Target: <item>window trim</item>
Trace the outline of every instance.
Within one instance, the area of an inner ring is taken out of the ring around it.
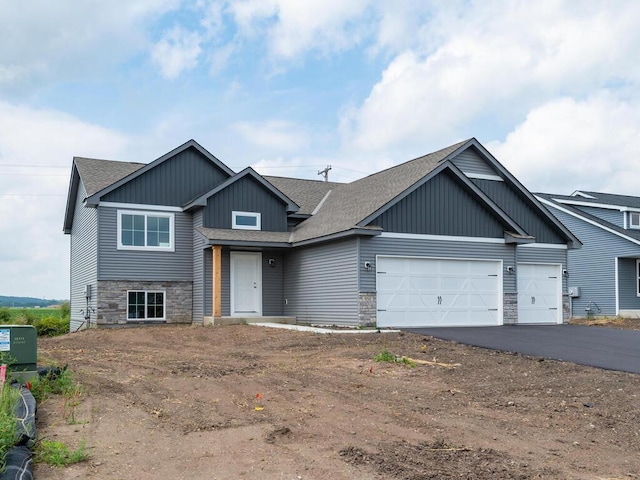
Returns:
[[[261,230],[261,213],[257,212],[232,211],[232,229],[251,230]],[[252,217],[256,219],[256,226],[244,225],[237,225],[237,216],[245,216]]]
[[[629,228],[632,229],[640,229],[640,212],[629,212]],[[638,223],[635,225],[633,224],[632,219],[635,214],[637,217]]]
[[[636,259],[636,293],[637,297],[640,297],[640,259]]]
[[[127,290],[126,297],[126,318],[127,322],[145,322],[166,321],[166,299],[167,295],[165,290],[139,290],[133,289],[131,290]],[[145,303],[144,308],[145,314],[145,318],[129,318],[129,293],[145,293]],[[163,318],[147,318],[148,298],[149,293],[157,294],[159,293],[163,294]]]
[[[154,211],[126,210],[117,210],[117,250],[146,251],[156,251],[175,252],[175,213]],[[144,216],[145,222],[145,245],[147,241],[147,221],[149,216],[154,217],[161,217],[169,219],[169,246],[138,246],[122,245],[122,215],[133,215]]]

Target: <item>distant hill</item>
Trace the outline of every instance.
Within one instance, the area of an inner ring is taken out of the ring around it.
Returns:
[[[0,307],[18,307],[22,308],[27,307],[47,307],[53,305],[57,305],[63,302],[63,300],[48,300],[39,298],[29,297],[25,297],[3,296],[0,295]]]

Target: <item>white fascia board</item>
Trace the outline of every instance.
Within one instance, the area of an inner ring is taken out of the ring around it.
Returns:
[[[154,211],[177,212],[183,212],[183,208],[174,206],[151,205],[145,204],[133,204],[129,203],[109,202],[100,202],[99,204],[100,206],[123,209],[128,209]]]
[[[549,206],[581,220],[587,223],[597,227],[622,238],[631,242],[635,244],[640,245],[640,240],[635,239],[602,225],[597,222],[593,221],[573,212],[566,209],[548,200],[538,197],[538,200],[545,204]]]
[[[379,237],[388,238],[408,239],[429,240],[456,242],[487,243],[505,244],[504,238],[473,237],[440,235],[418,234],[405,233],[387,232],[382,232]]]
[[[559,203],[570,205],[593,207],[606,209],[613,210],[624,211],[630,207],[621,206],[621,205],[602,204],[600,203],[586,202],[575,200],[569,200],[565,199],[553,198],[553,200]],[[635,209],[639,211],[640,209]]]
[[[518,245],[518,248],[535,248],[556,249],[567,250],[568,246],[565,244],[559,244],[537,243],[530,243],[528,244],[524,244]]]
[[[481,179],[487,180],[498,181],[502,182],[505,180],[503,178],[497,175],[486,174],[476,173],[468,173],[463,171],[463,172],[468,178]]]

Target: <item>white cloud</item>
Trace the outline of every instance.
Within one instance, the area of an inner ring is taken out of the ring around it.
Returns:
[[[307,133],[299,126],[291,122],[279,120],[270,120],[265,122],[239,122],[233,125],[233,130],[240,134],[244,141],[251,143],[260,147],[282,151],[293,151],[298,150],[308,145],[309,141]]]
[[[532,110],[527,116],[525,121],[514,129],[503,142],[496,141],[485,144],[488,149],[531,190],[563,194],[569,194],[576,189],[600,191],[623,194],[638,195],[638,184],[640,175],[640,104],[623,103],[608,92],[604,91],[580,101],[569,98],[558,98]]]
[[[593,90],[617,82],[637,84],[640,79],[640,68],[630,60],[640,46],[640,31],[632,19],[640,17],[640,4],[633,2],[602,3],[581,2],[579,9],[574,2],[543,1],[532,3],[512,3],[477,1],[458,11],[459,5],[435,11],[433,17],[416,33],[423,43],[395,57],[360,106],[346,111],[341,120],[345,142],[356,149],[373,151],[434,142],[436,138],[466,137],[474,134],[475,122],[489,118],[494,122],[523,118],[530,109],[561,93],[579,98]]]
[[[147,48],[146,30],[149,23],[177,6],[180,0],[142,0],[133,2],[125,0],[79,2],[71,0],[60,0],[53,2],[16,2],[12,0],[0,0],[0,30],[3,39],[0,43],[0,85],[5,90],[19,90],[34,86],[42,86],[43,82],[91,76],[96,76]]]
[[[5,175],[0,175],[0,259],[2,274],[0,278],[0,293],[5,295],[46,296],[60,298],[68,298],[69,238],[61,233],[72,158],[76,156],[87,156],[99,158],[119,158],[122,152],[131,142],[126,136],[98,126],[85,123],[71,116],[53,111],[39,110],[13,105],[0,101],[0,171]]]
[[[249,37],[255,37],[265,31],[270,54],[277,59],[292,59],[309,50],[316,50],[323,53],[348,48],[359,43],[366,31],[365,24],[358,22],[370,4],[370,0],[326,0],[322,2],[302,2],[298,0],[245,0],[232,3],[228,7],[242,33]]]
[[[201,47],[202,37],[196,32],[190,32],[185,30],[180,27],[174,27],[166,33],[160,41],[153,47],[151,55],[154,62],[159,66],[164,77],[170,79],[174,79],[184,71],[196,67],[198,59],[202,51]]]

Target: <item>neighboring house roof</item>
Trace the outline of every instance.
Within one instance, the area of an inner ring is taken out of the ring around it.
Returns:
[[[608,231],[611,233],[636,243],[640,244],[640,231],[625,229],[601,218],[586,212],[578,207],[573,205],[564,203],[564,201],[571,200],[575,200],[576,196],[568,196],[543,193],[534,194],[544,203],[554,208],[562,210],[568,214]],[[618,195],[606,194],[612,197],[625,197]],[[640,200],[640,197],[628,197],[626,198]],[[589,202],[595,204],[605,202],[601,201]],[[613,203],[606,203],[610,205],[614,205]],[[618,203],[615,205],[622,206]]]
[[[613,207],[634,208],[640,209],[640,197],[607,193],[579,190],[574,192],[571,196],[557,195],[553,195],[553,197],[564,201],[579,202],[584,204],[603,205],[608,205]]]
[[[330,182],[282,177],[268,176],[264,176],[265,179],[290,198],[300,207],[298,213],[301,215],[311,215],[329,192],[344,184],[336,182]]]
[[[247,176],[251,177],[287,205],[287,212],[297,212],[300,208],[294,201],[271,183],[267,181],[250,167],[248,167],[210,191],[191,202],[184,207],[186,211],[193,207],[199,206],[203,207],[207,205],[207,200],[212,196],[221,191],[241,179]]]

